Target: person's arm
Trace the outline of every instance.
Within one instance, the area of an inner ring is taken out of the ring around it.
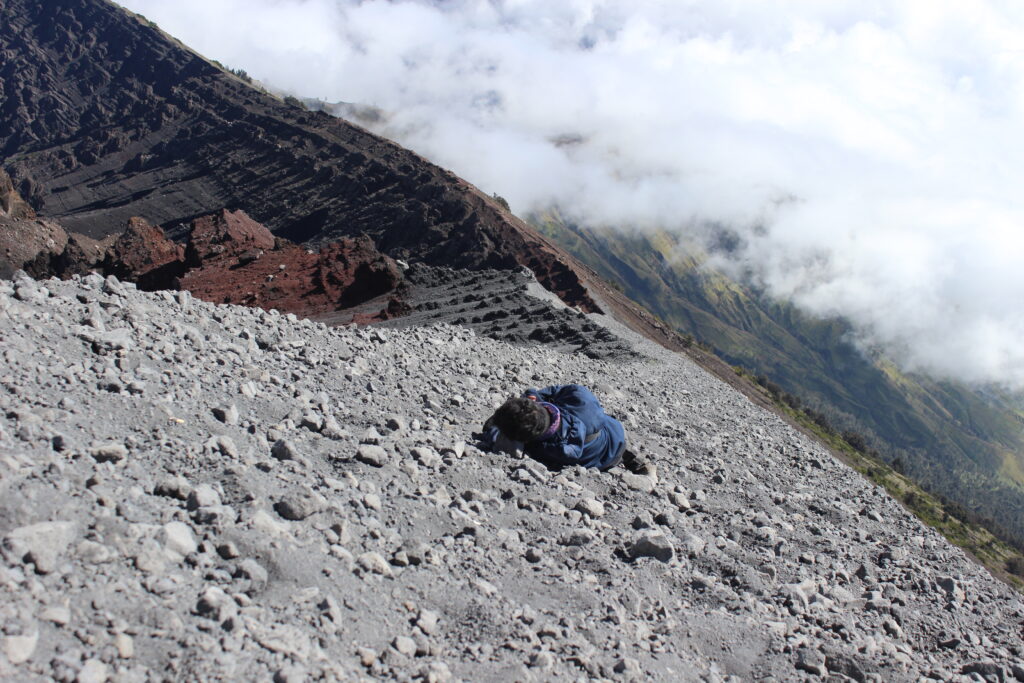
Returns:
[[[539,400],[547,402],[551,402],[552,398],[565,388],[572,385],[554,385],[537,390],[533,388],[527,389],[522,396],[535,400]]]
[[[482,433],[479,434],[479,447],[483,450],[493,450],[495,444],[500,435],[500,430],[493,423],[493,416],[483,424]]]
[[[579,463],[583,454],[581,446],[567,443],[541,443],[535,442],[527,445],[526,451],[532,457],[546,464],[556,466],[571,466]]]

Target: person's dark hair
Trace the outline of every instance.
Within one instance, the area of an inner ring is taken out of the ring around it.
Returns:
[[[507,437],[515,441],[525,442],[536,440],[546,431],[550,424],[550,417],[547,410],[536,402],[526,398],[510,398],[493,415],[493,424]]]

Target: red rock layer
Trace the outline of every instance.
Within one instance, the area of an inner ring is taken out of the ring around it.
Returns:
[[[141,289],[152,290],[173,288],[176,278],[184,272],[185,248],[166,238],[161,228],[152,226],[142,218],[134,217],[129,220],[124,232],[119,235],[105,255],[104,270],[115,275],[119,278],[136,282]]]
[[[66,231],[56,223],[25,218],[11,219],[8,207],[24,204],[12,187],[4,193],[4,175],[0,180],[0,277],[8,277],[21,267],[35,277],[69,276],[94,270],[136,283],[142,290],[185,289],[206,301],[253,306],[312,317],[360,306],[350,319],[363,324],[405,314],[409,308],[395,291],[403,279],[397,263],[378,251],[369,237],[346,238],[327,244],[318,253],[272,235],[267,229],[241,211],[224,211],[194,220],[186,247],[169,240],[159,227],[152,226],[141,218],[131,218],[122,234],[100,241]],[[363,304],[389,293],[393,294],[379,310]]]
[[[178,286],[191,292],[197,297],[208,301],[271,308],[304,316],[310,316],[352,307],[393,291],[402,280],[401,271],[393,260],[377,251],[369,237],[346,239],[327,245],[317,253],[282,239],[277,239],[263,226],[241,212],[222,212],[193,221],[185,258],[186,271],[178,280]],[[370,317],[378,319],[391,316],[386,309]]]

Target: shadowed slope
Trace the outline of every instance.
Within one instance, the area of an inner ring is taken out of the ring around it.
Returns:
[[[174,226],[224,208],[241,209],[281,237],[320,245],[344,236],[367,233],[389,255],[458,268],[531,267],[542,284],[582,310],[598,310],[563,257],[538,240],[534,232],[477,189],[406,149],[333,117],[279,101],[192,53],[148,23],[103,0],[66,0],[41,4],[32,0],[6,0],[0,36],[4,59],[0,72],[0,153],[23,195],[45,215],[57,219],[70,230],[98,238],[120,230],[132,215],[175,230]]]

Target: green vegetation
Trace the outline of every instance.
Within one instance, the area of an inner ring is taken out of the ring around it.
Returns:
[[[495,192],[492,197],[495,201],[507,211],[511,211],[508,203],[506,199]]]
[[[159,30],[159,27],[157,23],[148,19],[143,15],[139,13],[135,13],[134,16],[142,23],[154,29]]]
[[[245,70],[241,69],[228,69],[228,71],[236,76],[248,84],[252,84],[253,80]]]

